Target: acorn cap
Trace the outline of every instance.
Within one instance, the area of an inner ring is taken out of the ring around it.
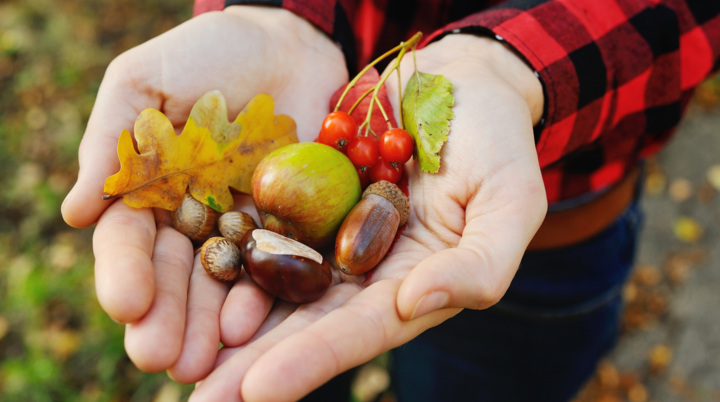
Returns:
[[[404,225],[408,220],[410,212],[410,205],[408,197],[401,191],[397,185],[384,180],[372,184],[367,187],[362,196],[363,198],[370,194],[375,194],[389,200],[399,212],[400,216],[399,226]]]

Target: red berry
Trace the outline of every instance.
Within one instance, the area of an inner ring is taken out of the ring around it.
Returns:
[[[398,163],[404,163],[410,160],[413,154],[414,147],[414,143],[412,138],[407,131],[400,128],[395,128],[385,132],[380,138],[379,149],[381,156],[388,161]]]
[[[346,152],[347,146],[352,139],[356,137],[357,131],[357,125],[354,119],[345,112],[340,111],[334,112],[327,115],[324,120],[319,135],[319,139],[321,143],[334,147],[344,153]]]
[[[378,146],[376,142],[369,137],[355,137],[350,143],[347,148],[347,156],[356,167],[365,166],[369,167],[374,165],[377,161],[379,156]]]
[[[381,157],[376,164],[368,169],[370,174],[370,180],[374,183],[383,180],[393,183],[397,183],[400,179],[402,175],[403,167],[400,163],[394,167],[388,162]]]
[[[365,167],[358,167],[356,168],[360,181],[362,190],[363,189],[364,190],[371,182],[369,171],[369,168]]]

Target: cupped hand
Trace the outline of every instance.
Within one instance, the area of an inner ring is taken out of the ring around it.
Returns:
[[[258,93],[269,93],[275,100],[275,113],[290,115],[297,121],[299,139],[307,141],[315,137],[327,109],[327,102],[334,90],[348,80],[343,54],[330,39],[306,21],[284,10],[260,7],[230,7],[224,11],[202,15],[122,55],[111,63],[104,78],[79,151],[80,169],[78,181],[62,205],[63,217],[70,226],[83,227],[97,223],[94,238],[96,288],[100,304],[115,321],[128,324],[125,341],[127,352],[137,367],[147,371],[171,370],[171,375],[182,382],[194,382],[204,377],[212,367],[219,344],[219,311],[230,287],[211,280],[194,257],[191,242],[170,226],[167,211],[129,208],[122,202],[102,201],[104,180],[120,169],[117,153],[118,137],[123,129],[131,129],[139,113],[148,107],[163,111],[179,134],[194,103],[207,91],[218,89],[225,95],[230,120]],[[250,294],[252,301],[268,297],[255,287]],[[249,206],[247,199],[237,199]],[[259,325],[263,318],[252,320]]]
[[[441,153],[441,168],[438,174],[422,173],[415,160],[406,164],[412,208],[407,227],[391,252],[364,284],[356,278],[343,277],[318,301],[298,307],[284,303],[277,304],[270,310],[271,299],[265,299],[249,310],[239,302],[251,299],[246,291],[231,292],[223,307],[221,331],[225,346],[218,356],[216,370],[198,386],[190,401],[295,401],[336,375],[404,343],[458,313],[461,308],[483,309],[495,304],[507,290],[528,244],[544,218],[547,204],[534,144],[532,125],[540,119],[542,111],[542,88],[531,70],[505,46],[490,39],[454,34],[417,52],[419,71],[443,75],[453,83],[456,103],[449,138]],[[241,313],[241,309],[257,318],[271,311],[255,335],[247,329],[249,320],[238,323],[231,319]],[[406,81],[412,72],[412,57],[403,62],[402,76]],[[397,81],[391,78],[388,82],[391,101],[397,98]]]

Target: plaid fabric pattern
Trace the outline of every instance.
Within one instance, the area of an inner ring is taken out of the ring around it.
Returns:
[[[227,0],[225,4],[263,4],[284,7],[311,21],[341,44],[351,72],[417,31],[434,32],[422,44],[426,44],[450,33],[469,32],[495,36],[511,45],[533,66],[544,86],[546,109],[542,128],[536,135],[537,149],[549,202],[554,203],[604,191],[619,180],[641,160],[657,152],[669,139],[692,95],[694,88],[713,71],[720,67],[720,1],[712,0],[455,0]],[[216,10],[223,7],[217,0],[197,0],[195,9],[213,3]]]

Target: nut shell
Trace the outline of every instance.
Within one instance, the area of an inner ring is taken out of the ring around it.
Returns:
[[[376,194],[386,199],[392,203],[399,212],[400,216],[399,227],[405,224],[409,218],[410,210],[410,205],[408,197],[400,190],[398,186],[387,181],[383,180],[372,184],[364,191],[362,196],[363,198],[370,194]]]
[[[324,294],[331,284],[332,280],[332,272],[327,260],[312,250],[318,256],[310,255],[283,254],[282,247],[265,247],[266,252],[262,249],[263,244],[259,247],[256,237],[262,239],[260,235],[267,236],[276,236],[279,243],[286,243],[293,247],[301,246],[308,247],[296,241],[263,229],[255,229],[247,232],[243,237],[240,243],[240,250],[245,270],[258,285],[269,293],[281,299],[296,303],[305,303],[317,300]],[[257,232],[257,236],[252,235]]]
[[[207,239],[213,231],[219,215],[215,210],[193,198],[188,192],[180,207],[171,213],[174,227],[178,231],[194,241],[203,241]]]
[[[253,218],[248,213],[237,211],[231,211],[221,215],[218,221],[219,232],[226,238],[230,240],[234,243],[239,246],[241,239],[247,231],[258,228],[258,227]]]
[[[203,245],[200,252],[200,258],[203,266],[207,273],[215,279],[224,282],[230,282],[236,280],[240,273],[242,264],[240,252],[239,248],[231,241],[222,237],[214,237],[207,240]]]

